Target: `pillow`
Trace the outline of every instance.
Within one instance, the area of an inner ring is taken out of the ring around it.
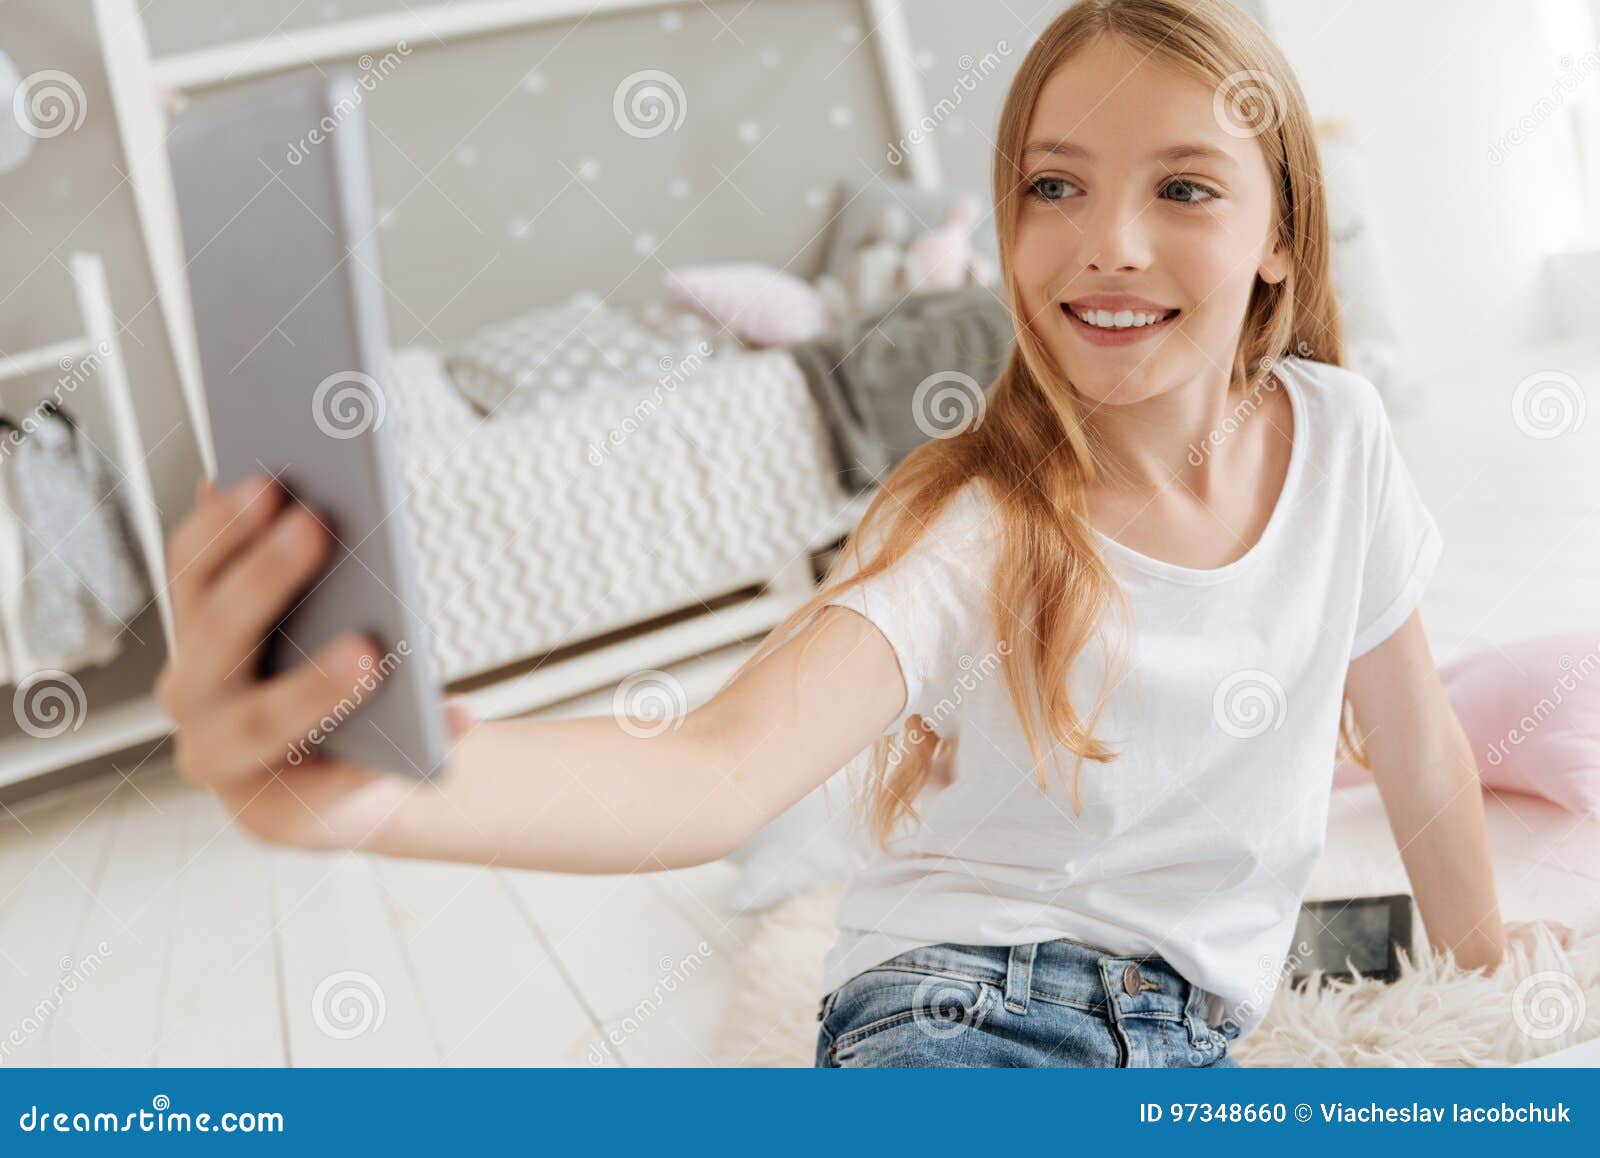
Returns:
[[[1600,817],[1600,628],[1532,639],[1473,654],[1441,667],[1440,676],[1452,705],[1471,744],[1485,787],[1539,796],[1584,816]],[[1335,775],[1336,788],[1370,781],[1370,774],[1357,764],[1341,763]]]
[[[778,346],[808,340],[832,328],[834,319],[820,292],[805,282],[778,269],[754,263],[696,266],[669,271],[664,281],[683,302],[691,304],[743,341],[755,346]]]
[[[619,311],[629,320],[641,328],[669,340],[678,349],[685,351],[704,351],[702,357],[712,357],[718,352],[739,348],[737,337],[721,327],[701,311],[675,300],[654,298],[644,302],[618,307]]]
[[[547,412],[569,404],[573,399],[595,391],[632,388],[656,382],[695,349],[694,341],[656,331],[625,311],[607,306],[596,294],[584,292],[553,306],[537,309],[514,319],[482,328],[444,353],[444,365],[459,392],[482,412]]]

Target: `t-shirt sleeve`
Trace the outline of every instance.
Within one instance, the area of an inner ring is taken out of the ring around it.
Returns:
[[[934,707],[953,692],[962,655],[972,650],[972,641],[989,614],[988,578],[994,540],[993,516],[970,487],[957,494],[906,554],[889,569],[850,589],[825,599],[826,604],[848,607],[871,621],[892,645],[906,688],[906,700],[899,714],[883,730],[884,735],[899,733],[913,712],[937,717]],[[848,549],[838,577],[854,575],[858,562]],[[877,536],[861,544],[861,562],[875,557]]]
[[[1363,438],[1367,480],[1367,537],[1356,626],[1350,658],[1359,657],[1389,637],[1417,607],[1442,554],[1442,536],[1400,454],[1381,396],[1374,386],[1363,380],[1367,412]]]

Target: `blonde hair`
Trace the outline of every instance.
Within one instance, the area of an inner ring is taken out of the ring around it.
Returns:
[[[1231,110],[1261,126],[1255,135],[1274,180],[1276,229],[1289,259],[1287,276],[1277,284],[1258,279],[1248,303],[1230,376],[1229,393],[1249,393],[1266,384],[1278,359],[1291,355],[1342,365],[1343,343],[1339,311],[1330,280],[1327,214],[1314,126],[1297,81],[1279,49],[1251,19],[1225,0],[1079,0],[1054,20],[1028,52],[1008,92],[999,121],[993,179],[1001,268],[1017,339],[1008,361],[986,393],[979,421],[951,437],[931,439],[907,456],[886,478],[819,591],[775,628],[745,666],[776,648],[837,594],[870,581],[896,565],[965,485],[978,479],[988,486],[1002,528],[990,607],[1007,687],[1029,747],[1038,789],[1048,793],[1044,766],[1062,747],[1073,755],[1072,807],[1080,815],[1082,762],[1109,763],[1117,754],[1093,735],[1108,692],[1084,721],[1070,700],[1068,672],[1109,611],[1126,609],[1119,586],[1096,548],[1084,495],[1100,469],[1072,387],[1023,319],[1011,252],[1025,176],[1021,153],[1035,104],[1048,78],[1075,53],[1110,35],[1213,86]],[[885,847],[901,820],[921,821],[914,802],[929,782],[942,743],[932,722],[913,713],[900,734],[877,738],[861,797],[873,842]],[[1340,750],[1364,764],[1348,700],[1340,724]],[[860,558],[863,538],[882,542],[870,561]]]

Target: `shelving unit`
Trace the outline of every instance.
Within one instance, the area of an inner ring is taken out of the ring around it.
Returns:
[[[0,384],[93,359],[96,363],[89,380],[102,390],[105,416],[112,434],[112,451],[121,473],[119,493],[153,594],[167,648],[173,641],[172,610],[166,587],[162,529],[123,358],[102,260],[95,253],[75,252],[68,259],[83,329],[79,336],[0,359]],[[142,691],[113,704],[90,703],[62,734],[45,737],[17,735],[0,740],[0,785],[18,782],[160,738],[171,726],[148,691]],[[15,703],[19,684],[6,691]]]

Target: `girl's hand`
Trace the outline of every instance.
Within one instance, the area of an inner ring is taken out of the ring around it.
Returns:
[[[1530,958],[1537,950],[1541,929],[1560,947],[1567,948],[1571,944],[1572,930],[1562,923],[1551,921],[1530,921],[1526,922],[1509,922],[1505,924],[1507,957],[1514,947],[1518,947]]]
[[[355,633],[336,639],[298,668],[263,680],[256,673],[263,641],[288,607],[315,578],[327,559],[332,538],[308,510],[289,502],[283,490],[266,477],[254,477],[219,495],[209,481],[199,486],[197,508],[174,529],[168,543],[168,576],[174,609],[176,644],[156,682],[156,695],[175,726],[175,763],[181,776],[212,791],[243,827],[265,840],[315,848],[357,848],[377,834],[412,785],[398,777],[331,760],[301,759],[312,731],[334,707],[382,669],[380,648]]]

